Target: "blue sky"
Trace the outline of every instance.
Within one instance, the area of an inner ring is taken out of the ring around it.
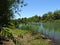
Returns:
[[[54,12],[52,11],[59,10],[60,8],[60,0],[23,0],[29,4],[27,6],[22,8],[21,16],[20,19],[21,18],[26,17],[31,17],[37,14],[39,16],[41,16],[45,13],[50,12],[48,11]],[[15,17],[18,18],[20,17],[18,16]]]

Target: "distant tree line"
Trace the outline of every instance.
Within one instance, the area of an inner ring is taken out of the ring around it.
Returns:
[[[49,12],[42,15],[42,17],[37,15],[27,18],[26,17],[24,18],[20,18],[16,20],[17,22],[21,23],[34,22],[40,22],[42,19],[42,21],[45,20],[47,21],[58,20],[60,19],[60,10],[57,10],[53,12]]]
[[[42,19],[43,20],[59,20],[60,18],[60,10],[57,10],[53,12],[49,12],[45,14],[43,14]]]
[[[11,25],[16,26],[14,27],[19,27],[17,26],[21,23],[25,23],[25,24],[29,22],[45,22],[50,21],[51,22],[55,20],[60,20],[60,10],[55,10],[57,11],[51,12],[46,13],[41,16],[36,15],[28,18],[27,17],[23,18],[19,18],[14,20],[11,20]]]
[[[21,23],[33,22],[39,22],[41,19],[41,17],[36,15],[28,18],[24,17],[26,18],[20,18],[17,20]]]

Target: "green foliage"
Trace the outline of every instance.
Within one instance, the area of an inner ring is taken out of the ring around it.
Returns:
[[[24,17],[26,18],[19,18],[18,21],[19,23],[23,23],[34,22],[39,22],[41,19],[41,17],[36,15],[29,18]]]
[[[54,12],[55,21],[57,19],[60,19],[60,10],[58,10]]]
[[[9,27],[11,25],[11,26],[14,25],[14,21],[12,21],[14,16],[14,13],[17,13],[18,15],[21,15],[19,13],[21,9],[20,9],[20,7],[22,8],[23,6],[26,6],[26,5],[23,0],[0,0],[0,33],[1,35],[4,36],[3,38],[7,37],[6,38],[9,38],[10,37],[12,38],[11,36],[12,36],[12,33],[10,33],[11,35],[9,35],[9,32],[7,31],[5,29],[3,30],[3,27]],[[15,25],[18,24],[15,22]],[[20,7],[19,6],[20,6]],[[1,33],[2,32],[2,33]],[[1,40],[2,40],[2,39]]]
[[[22,27],[20,29],[24,30],[28,30],[32,32],[33,33],[37,33],[39,31],[37,30],[39,27],[39,25],[29,24],[30,25],[22,24]],[[35,28],[35,26],[36,26],[36,27]]]
[[[49,12],[42,15],[44,16],[41,17],[36,15],[28,18],[24,17],[26,18],[24,18],[16,19],[19,20],[20,23],[24,23],[33,22],[41,22],[39,21],[44,22],[51,22],[55,20],[60,20],[60,10],[57,10],[53,12]]]
[[[42,20],[53,21],[51,20],[56,20],[60,19],[60,10],[57,10],[53,12],[49,12],[45,14],[42,16]]]
[[[10,21],[14,15],[12,14],[15,13],[19,14],[20,11],[18,10],[20,10],[19,7],[20,6],[21,7],[22,6],[26,6],[26,5],[23,0],[0,0],[0,27],[4,26],[8,26]]]
[[[21,35],[22,35],[29,32],[27,31],[29,30],[23,30],[15,28],[10,29],[12,28],[5,28],[3,29],[8,29],[10,31],[7,31],[11,33],[15,36],[18,35],[16,36]]]

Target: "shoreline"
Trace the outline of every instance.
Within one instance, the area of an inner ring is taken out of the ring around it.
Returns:
[[[21,44],[28,45],[30,44],[31,45],[31,44],[35,44],[35,45],[37,44],[38,45],[38,44],[41,44],[41,45],[47,45],[48,44],[49,45],[49,44],[52,44],[53,41],[50,38],[48,38],[48,36],[46,36],[45,34],[42,34],[42,33],[34,33],[34,34],[31,31],[28,31],[26,30],[26,33],[25,30],[20,30],[18,29],[18,30],[15,29],[15,30],[12,30],[12,33],[15,39],[16,39],[17,45],[21,43]],[[21,33],[19,33],[23,31],[24,33],[23,34]],[[19,32],[18,34],[17,33],[15,34],[15,32]],[[11,30],[10,30],[11,31]],[[14,33],[13,32],[14,32]],[[17,35],[16,34],[17,34]],[[7,42],[7,41],[6,41]],[[18,41],[18,42],[17,41]]]
[[[48,35],[43,34],[40,36],[48,42],[50,42],[51,45],[55,45],[54,39],[47,36]]]

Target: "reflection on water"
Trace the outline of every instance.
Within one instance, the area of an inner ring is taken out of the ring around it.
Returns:
[[[58,23],[41,23],[40,27],[39,27],[38,31],[43,33],[44,34],[48,35],[50,38],[54,39],[54,40],[56,44],[57,45],[60,45],[60,24]],[[58,43],[59,44],[57,44],[57,43]]]
[[[41,23],[30,23],[24,24],[20,24],[19,27],[20,28],[28,30],[34,30],[32,31],[36,30],[34,31],[38,32],[42,33],[46,35],[53,40],[56,44],[56,45],[60,45],[60,23],[43,23],[39,22]]]

